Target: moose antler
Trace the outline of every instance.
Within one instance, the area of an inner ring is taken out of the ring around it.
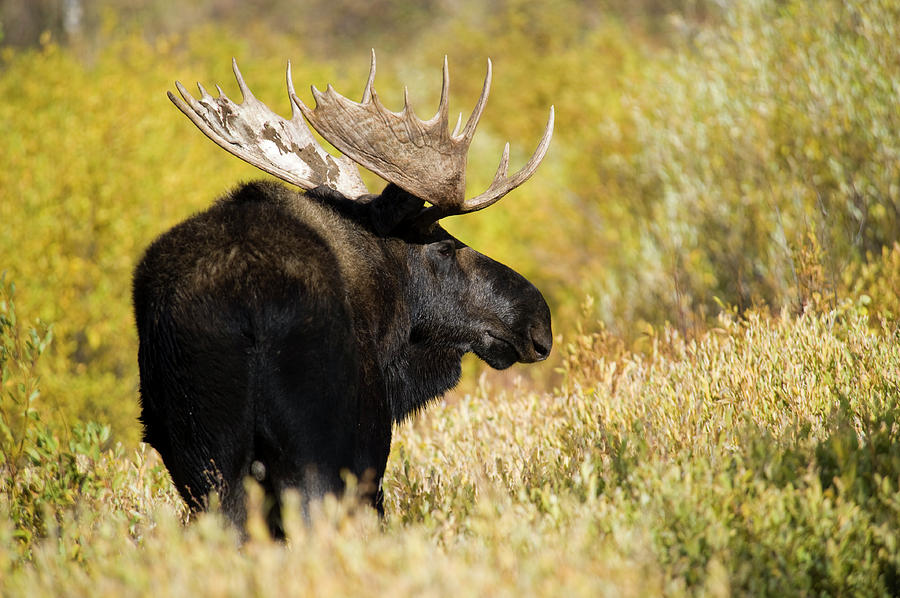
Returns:
[[[468,149],[488,98],[492,75],[492,65],[489,59],[482,93],[464,128],[460,133],[461,116],[452,134],[448,129],[449,70],[446,55],[443,64],[443,83],[438,111],[430,120],[422,121],[415,115],[406,90],[404,108],[399,114],[386,109],[379,100],[373,86],[376,68],[375,54],[373,49],[369,76],[360,104],[339,94],[329,85],[324,93],[313,87],[312,92],[317,104],[313,111],[292,93],[292,100],[315,129],[327,140],[352,160],[433,205],[441,215],[459,214],[482,209],[492,204],[526,180],[534,173],[547,151],[553,132],[554,110],[551,105],[549,119],[543,136],[535,152],[525,167],[511,177],[507,176],[509,159],[509,147],[507,143],[493,181],[486,192],[465,201],[465,173]]]
[[[320,146],[304,122],[296,103],[292,100],[292,117],[289,122],[276,114],[254,96],[246,84],[234,58],[232,67],[243,98],[241,104],[234,104],[217,85],[219,97],[213,97],[198,83],[201,97],[198,101],[177,81],[176,86],[183,100],[169,91],[167,96],[198,128],[219,146],[247,162],[281,179],[307,190],[324,184],[352,198],[368,193],[356,167],[348,158],[332,156]],[[289,97],[295,97],[291,74],[291,67],[289,62],[286,75]]]
[[[306,189],[325,184],[352,198],[367,193],[353,162],[366,167],[388,181],[432,204],[430,215],[433,219],[479,210],[491,205],[531,176],[547,152],[553,131],[554,111],[552,105],[545,132],[533,155],[524,167],[512,176],[508,176],[509,144],[505,146],[495,177],[485,192],[471,199],[465,200],[465,173],[468,150],[487,101],[492,77],[492,65],[489,59],[482,92],[470,117],[461,132],[461,114],[453,133],[448,130],[449,69],[446,56],[443,65],[443,84],[437,113],[425,122],[415,115],[406,91],[404,108],[399,114],[386,109],[380,102],[374,89],[376,62],[373,49],[368,79],[360,104],[338,94],[330,84],[324,93],[312,86],[316,107],[312,110],[298,98],[294,90],[288,63],[287,82],[292,109],[292,120],[285,121],[256,99],[247,87],[234,60],[233,69],[244,99],[239,106],[231,102],[217,86],[220,96],[215,99],[199,85],[202,96],[198,101],[176,82],[184,101],[169,92],[169,98],[210,138],[229,152],[282,179]],[[301,118],[301,113],[320,135],[344,154],[343,158],[333,157],[318,144]]]

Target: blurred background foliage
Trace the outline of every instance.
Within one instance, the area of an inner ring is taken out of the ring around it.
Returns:
[[[664,321],[690,335],[702,330],[724,306],[805,309],[851,295],[885,318],[900,315],[900,116],[895,106],[900,86],[900,4],[892,0],[557,0],[552,2],[449,0],[244,0],[209,0],[191,3],[155,0],[0,0],[0,270],[18,285],[16,300],[22,311],[53,323],[55,340],[41,360],[41,406],[70,427],[82,419],[109,423],[117,440],[138,441],[136,341],[130,306],[130,273],[149,241],[240,181],[265,176],[209,143],[163,96],[176,80],[220,84],[231,97],[239,97],[228,62],[235,55],[256,95],[282,114],[289,114],[282,69],[289,58],[301,97],[311,101],[305,84],[331,84],[351,96],[362,92],[371,46],[379,51],[379,93],[389,107],[400,109],[404,84],[422,116],[437,107],[441,58],[448,54],[452,77],[451,110],[470,111],[481,88],[487,56],[495,61],[493,93],[469,156],[469,192],[477,193],[491,181],[504,141],[511,140],[513,168],[527,160],[554,103],[558,122],[550,154],[533,179],[484,214],[448,220],[447,227],[472,246],[521,271],[543,290],[552,304],[557,332],[573,332],[585,295],[593,296],[588,317],[637,348]],[[552,364],[537,374],[551,380]]]

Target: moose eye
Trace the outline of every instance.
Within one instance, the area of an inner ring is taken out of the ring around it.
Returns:
[[[436,249],[439,255],[444,258],[448,258],[454,255],[455,251],[455,244],[451,241],[443,241],[438,243]]]

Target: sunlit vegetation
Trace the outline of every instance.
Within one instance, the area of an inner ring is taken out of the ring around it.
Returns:
[[[229,2],[103,2],[87,6],[79,30],[53,27],[31,39],[10,21],[11,1],[0,14],[0,177],[0,519],[0,595],[355,595],[388,592],[415,595],[883,595],[900,593],[900,331],[900,53],[900,5],[890,0],[557,2]],[[552,103],[558,116],[553,146],[534,178],[488,211],[446,222],[456,236],[524,273],[548,295],[559,337],[553,363],[483,378],[472,363],[462,390],[397,429],[387,472],[385,522],[350,502],[327,502],[310,526],[288,521],[288,544],[269,542],[255,519],[244,547],[215,513],[183,525],[186,513],[155,452],[139,443],[136,341],[130,306],[130,272],[151,239],[242,180],[266,176],[223,152],[194,129],[164,97],[175,81],[220,84],[232,99],[240,97],[229,68],[234,55],[258,98],[288,115],[283,69],[290,58],[298,91],[331,83],[351,97],[362,91],[372,45],[379,53],[377,88],[388,108],[400,109],[404,84],[420,116],[437,108],[441,59],[449,55],[452,111],[469,112],[479,92],[488,55],[494,62],[493,92],[471,151],[468,186],[473,195],[489,183],[506,139],[511,142],[514,169],[533,151]],[[324,15],[318,21],[300,12],[300,3]]]

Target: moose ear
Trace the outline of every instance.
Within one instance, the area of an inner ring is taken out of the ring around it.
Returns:
[[[382,193],[371,200],[368,205],[370,210],[372,224],[378,234],[385,235],[394,231],[402,224],[410,220],[421,212],[425,204],[423,200],[405,191],[395,184],[391,183],[386,186]]]

